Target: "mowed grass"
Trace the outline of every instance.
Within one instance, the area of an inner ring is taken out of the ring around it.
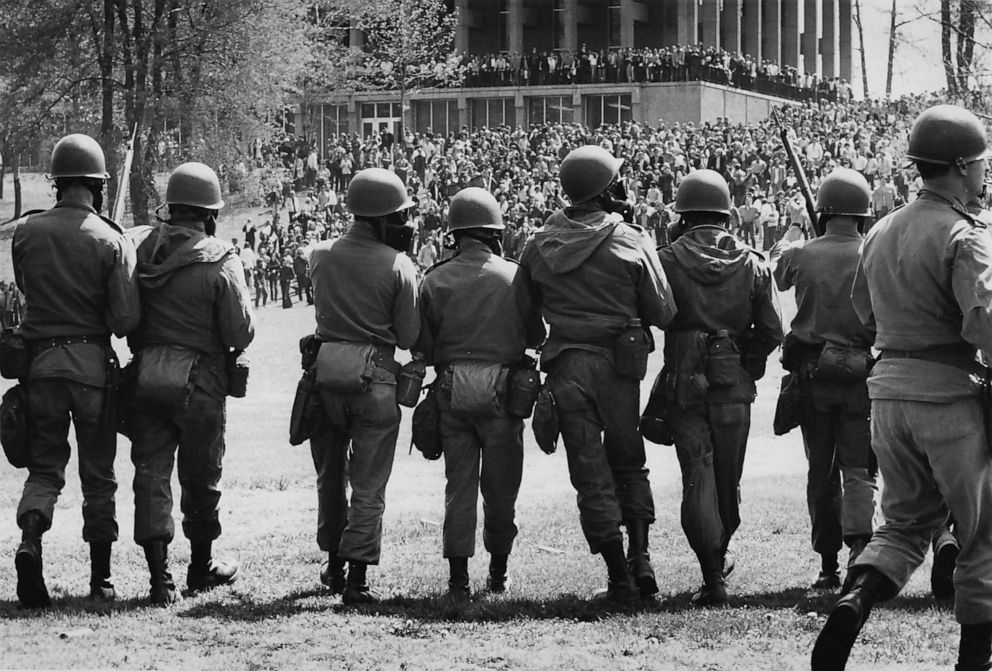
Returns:
[[[605,569],[584,543],[563,452],[546,457],[526,430],[525,472],[516,514],[520,531],[511,560],[512,591],[502,598],[482,595],[487,558],[479,533],[477,556],[469,563],[478,597],[464,609],[453,608],[442,599],[448,571],[440,552],[444,481],[443,465],[409,453],[409,410],[405,414],[386,500],[382,564],[369,574],[386,599],[376,606],[345,608],[317,582],[322,556],[315,543],[316,501],[313,469],[307,446],[288,446],[288,418],[299,370],[297,338],[313,330],[313,309],[299,303],[289,310],[271,304],[258,312],[248,397],[228,401],[228,436],[221,504],[224,529],[215,553],[240,558],[243,578],[232,587],[185,599],[165,610],[146,606],[147,573],[141,551],[133,542],[132,470],[127,439],[120,439],[117,459],[120,542],[115,545],[114,578],[121,600],[107,607],[87,603],[88,553],[82,538],[77,462],[73,454],[52,530],[44,537],[45,571],[56,606],[44,613],[17,608],[13,556],[19,537],[14,517],[25,473],[0,463],[0,668],[103,668],[566,669],[807,669],[809,649],[836,595],[806,590],[819,567],[810,547],[805,498],[805,464],[798,432],[776,439],[770,424],[781,371],[773,360],[759,388],[742,488],[742,525],[735,539],[739,566],[729,582],[733,596],[729,608],[696,611],[688,601],[701,576],[679,525],[681,478],[673,448],[647,445],[657,516],[650,542],[661,589],[658,602],[625,611],[610,611],[587,600],[605,581]],[[929,560],[900,597],[876,609],[852,656],[851,669],[948,669],[954,662],[958,628],[949,609],[935,607],[928,593]],[[189,544],[180,536],[171,547],[173,575],[183,584]],[[221,220],[221,235],[236,236],[247,210]],[[9,267],[9,247],[0,241],[0,279]],[[642,402],[662,361],[654,354]],[[788,318],[795,312],[790,294],[781,298]]]

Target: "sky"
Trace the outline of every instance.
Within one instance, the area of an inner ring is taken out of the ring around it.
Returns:
[[[893,75],[893,96],[945,88],[941,56],[939,23],[931,19],[923,18],[906,23],[899,30],[902,40],[897,47]],[[861,0],[867,72],[870,93],[872,97],[884,95],[889,38],[891,0]],[[939,9],[939,0],[897,0],[897,21],[919,15],[919,9]],[[862,90],[860,58],[856,27],[852,38],[855,49],[852,66],[855,73],[855,88],[859,95]],[[976,48],[976,59],[979,52]]]

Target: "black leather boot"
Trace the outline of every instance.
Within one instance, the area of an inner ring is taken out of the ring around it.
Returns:
[[[448,557],[449,567],[449,576],[447,596],[450,600],[463,603],[469,601],[471,596],[469,584],[468,557]]]
[[[640,594],[629,567],[624,552],[622,540],[618,539],[604,544],[599,550],[607,566],[608,576],[608,585],[606,589],[598,591],[594,596],[595,599],[604,600],[623,605],[630,605],[640,600]]]
[[[336,552],[328,552],[328,560],[321,566],[320,577],[320,582],[329,588],[332,594],[342,594],[346,586],[345,567],[345,561],[340,558]]]
[[[639,519],[626,522],[629,543],[627,555],[627,561],[630,571],[633,575],[641,597],[646,600],[659,592],[648,549],[649,524],[648,520]]]
[[[38,511],[32,510],[25,513],[19,521],[22,529],[22,541],[15,554],[15,564],[17,575],[17,595],[24,608],[45,608],[51,606],[51,600],[43,576],[42,547],[42,536],[47,527],[44,519]]]
[[[163,540],[146,542],[143,547],[150,576],[150,588],[149,597],[152,605],[167,605],[176,602],[176,591],[173,579],[168,569],[168,542]]]
[[[953,582],[953,575],[960,549],[956,542],[945,542],[939,547],[934,549],[933,560],[931,572],[931,588],[934,598],[941,601],[949,601],[954,599],[955,589]]]
[[[992,667],[992,622],[970,625],[962,625],[959,646],[959,653],[955,671],[989,671]]]
[[[194,592],[212,589],[216,587],[236,582],[239,576],[239,566],[237,562],[232,560],[220,561],[212,559],[212,540],[191,541],[191,559],[187,575],[187,585],[190,591]]]
[[[111,573],[111,558],[112,542],[90,542],[91,570],[90,589],[89,598],[98,601],[109,602],[116,600],[116,592],[114,586],[110,581]]]
[[[352,604],[375,603],[379,601],[379,595],[368,586],[367,579],[367,564],[350,560],[346,586],[342,596],[342,600],[344,604]]]
[[[699,607],[722,606],[728,602],[728,595],[725,584],[723,551],[718,550],[697,553],[704,582],[691,598],[692,605]]]
[[[487,580],[487,589],[492,593],[502,594],[506,592],[509,586],[509,581],[507,574],[508,559],[509,555],[503,554],[494,554],[490,556],[489,573]]]
[[[856,572],[846,591],[837,601],[817,639],[811,654],[811,671],[842,671],[845,667],[852,647],[859,633],[870,614],[873,604],[894,594],[896,590],[891,581],[873,567],[856,567]]]
[[[821,555],[821,569],[817,578],[810,586],[814,589],[835,589],[840,587],[840,578],[838,557],[836,553],[827,553]]]

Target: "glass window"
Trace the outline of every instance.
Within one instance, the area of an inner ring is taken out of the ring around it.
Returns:
[[[375,109],[375,105],[372,103],[363,103],[361,106],[361,116],[365,118],[376,117]]]
[[[571,96],[550,96],[529,98],[529,124],[569,123],[573,121],[573,111]]]
[[[422,133],[431,132],[444,135],[458,130],[458,108],[456,100],[430,100],[426,101],[413,101],[413,108],[416,131]]]
[[[632,121],[631,96],[627,94],[612,94],[608,95],[595,95],[585,96],[586,123],[591,129],[603,124],[618,124],[625,121]]]
[[[513,98],[491,98],[487,99],[476,99],[471,102],[471,117],[470,122],[473,128],[481,128],[485,127],[492,128],[504,124],[512,127],[515,126],[515,108]]]

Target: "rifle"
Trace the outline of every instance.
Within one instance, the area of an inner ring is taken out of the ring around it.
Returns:
[[[796,174],[797,180],[806,205],[806,209],[815,235],[820,236],[824,233],[819,223],[815,207],[815,201],[807,177],[788,136],[788,129],[782,124],[774,109],[771,113],[771,118],[779,128],[779,134],[787,155],[790,164]]]
[[[124,213],[125,201],[129,183],[129,177],[133,161],[134,153],[134,144],[137,128],[137,123],[135,123],[127,148],[123,167],[113,208],[110,217],[115,223],[120,224]]]

